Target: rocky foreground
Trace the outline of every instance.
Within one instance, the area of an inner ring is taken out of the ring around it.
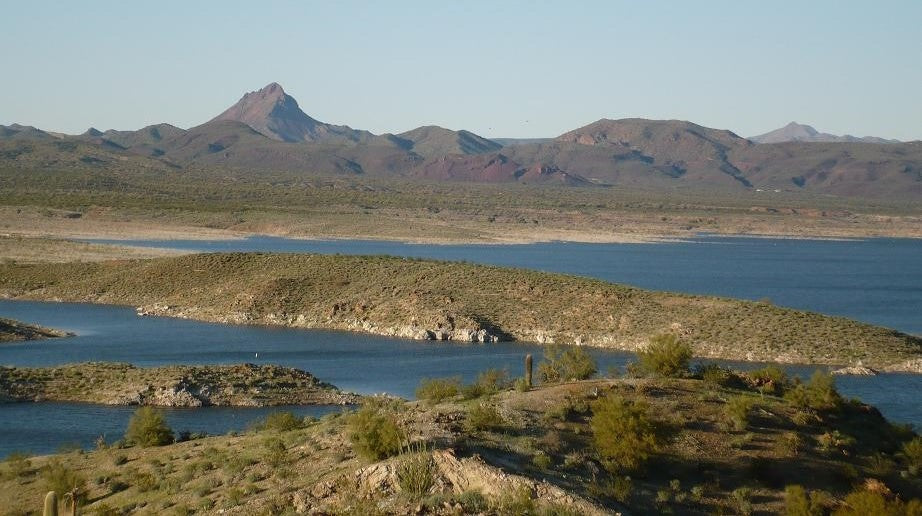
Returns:
[[[10,342],[34,340],[72,336],[72,333],[25,323],[10,319],[0,317],[0,342]]]
[[[140,368],[129,364],[115,363],[83,363],[46,368],[0,367],[0,402],[30,402],[53,401],[84,402],[112,405],[146,405],[168,407],[308,405],[351,404],[359,401],[359,396],[342,392],[334,386],[320,381],[309,373],[296,369],[271,365],[246,364],[223,366],[172,366],[153,368]]]

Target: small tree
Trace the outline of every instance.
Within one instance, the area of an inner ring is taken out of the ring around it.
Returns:
[[[174,442],[174,436],[172,430],[167,424],[161,411],[148,406],[143,406],[136,410],[129,422],[125,435],[125,440],[130,443],[145,447],[166,445]]]
[[[584,348],[577,346],[570,346],[564,350],[559,346],[553,345],[545,348],[544,359],[538,366],[539,375],[544,383],[578,380],[583,380],[591,377],[597,373],[597,366],[595,361]]]
[[[636,470],[646,462],[651,454],[655,453],[658,448],[657,425],[649,416],[647,403],[641,401],[631,402],[613,394],[594,402],[592,408],[593,414],[590,423],[596,449],[606,468],[615,473]]]
[[[677,377],[689,373],[689,362],[692,356],[692,351],[689,345],[683,342],[674,334],[661,334],[652,338],[650,343],[645,350],[638,352],[642,371],[650,375],[666,377]]]
[[[366,402],[361,408],[347,419],[347,429],[349,438],[356,452],[363,457],[373,460],[379,460],[399,453],[403,435],[397,422],[396,415],[383,404],[371,402]]]
[[[415,394],[418,399],[428,401],[432,403],[438,403],[456,396],[461,392],[462,386],[461,378],[456,376],[448,378],[423,378],[416,390]]]

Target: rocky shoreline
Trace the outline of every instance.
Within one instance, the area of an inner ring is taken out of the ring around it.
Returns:
[[[0,367],[0,402],[32,402],[53,401],[84,402],[111,405],[146,405],[166,407],[312,405],[342,405],[358,403],[360,396],[343,392],[334,386],[320,381],[305,371],[280,366],[244,364],[225,366],[171,366],[152,368],[140,368],[129,364],[92,362],[44,368]]]
[[[73,336],[74,334],[69,332],[40,326],[0,317],[0,342],[16,342],[54,338],[59,338]]]

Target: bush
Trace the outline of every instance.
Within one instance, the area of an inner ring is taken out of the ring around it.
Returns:
[[[460,393],[462,385],[461,377],[453,377],[449,378],[435,378],[433,379],[423,378],[415,393],[418,399],[434,403],[438,403],[456,396]]]
[[[898,498],[890,500],[879,492],[860,488],[853,491],[845,497],[840,506],[833,512],[834,516],[887,516],[910,515],[919,514],[921,507],[917,500],[911,500],[908,504],[904,503]]]
[[[477,404],[470,408],[467,415],[466,425],[469,430],[474,431],[488,431],[500,429],[504,426],[505,422],[502,417],[493,405],[487,404]]]
[[[752,499],[753,493],[752,489],[747,487],[740,487],[731,492],[731,501],[738,514],[745,516],[751,515],[753,511]]]
[[[772,365],[763,368],[751,371],[746,374],[751,384],[761,393],[766,394],[778,395],[782,394],[788,382],[787,374],[779,367]]]
[[[552,464],[552,459],[548,454],[543,451],[538,451],[532,458],[532,464],[537,468],[541,470],[546,470],[550,468]]]
[[[652,338],[650,343],[645,350],[638,352],[641,371],[649,375],[665,377],[677,377],[687,374],[689,370],[689,362],[692,356],[692,352],[690,346],[680,340],[675,334],[662,334]]]
[[[407,454],[402,457],[397,467],[397,479],[402,491],[412,500],[418,500],[428,493],[434,484],[433,469],[434,465],[430,454],[424,446],[420,446],[415,449],[409,449]]]
[[[747,428],[749,420],[749,414],[754,405],[753,400],[748,397],[743,395],[739,395],[729,399],[724,408],[724,416],[729,427],[734,430],[741,431]]]
[[[263,430],[273,430],[283,432],[300,429],[304,427],[304,421],[289,411],[272,412],[267,416],[263,424],[261,425]]]
[[[145,447],[152,446],[159,446],[169,444],[174,441],[173,432],[166,423],[162,412],[146,405],[136,410],[129,422],[125,435],[125,440],[130,443]]]
[[[736,378],[735,374],[729,369],[714,363],[702,364],[696,368],[695,374],[699,377],[708,385],[714,387],[725,387],[733,385]]]
[[[917,436],[903,444],[902,450],[902,454],[909,467],[909,471],[913,474],[918,474],[922,469],[922,437]]]
[[[41,475],[46,487],[47,491],[55,491],[60,497],[64,494],[74,490],[78,493],[84,493],[85,479],[55,459],[53,459],[43,467]]]
[[[347,431],[349,438],[358,454],[368,459],[379,460],[399,453],[402,439],[402,433],[398,425],[395,414],[385,405],[367,401],[358,411],[348,417],[347,422]]]
[[[818,411],[827,411],[835,409],[841,405],[842,399],[835,387],[835,380],[830,374],[817,370],[811,377],[807,384],[798,384],[792,389],[785,394],[785,398],[797,407],[810,409]]]
[[[597,373],[597,366],[594,360],[584,348],[577,346],[569,346],[564,350],[559,346],[547,346],[544,352],[544,358],[538,366],[538,373],[543,382],[548,383],[588,379]]]
[[[266,463],[275,468],[276,468],[284,464],[287,460],[287,450],[283,441],[277,437],[273,437],[265,440],[263,443],[263,457]]]
[[[28,473],[32,466],[31,462],[27,454],[19,452],[13,452],[6,457],[5,461],[6,468],[3,477],[12,479],[21,477]]]
[[[606,468],[614,472],[636,470],[647,461],[650,455],[658,450],[657,425],[648,417],[648,405],[641,401],[631,403],[613,394],[594,402],[592,408],[593,415],[590,422],[596,450]]]
[[[475,399],[484,396],[494,394],[508,387],[510,383],[507,370],[492,369],[492,368],[479,373],[477,377],[473,383],[462,388],[462,394],[465,399]]]

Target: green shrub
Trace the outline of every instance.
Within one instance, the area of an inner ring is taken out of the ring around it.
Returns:
[[[510,384],[508,373],[506,370],[493,369],[491,368],[480,373],[472,384],[462,387],[462,394],[465,399],[475,399],[480,397],[494,394],[502,390],[507,388]]]
[[[55,491],[59,496],[76,489],[78,493],[85,493],[84,487],[86,482],[82,476],[70,469],[56,459],[52,459],[41,469],[41,476],[47,491]]]
[[[662,334],[652,338],[646,349],[638,352],[641,371],[649,375],[665,377],[678,377],[687,374],[689,370],[689,362],[692,357],[692,352],[690,346],[682,341],[674,334]]]
[[[359,410],[347,417],[347,433],[357,454],[372,460],[379,460],[399,453],[402,440],[402,433],[393,410],[385,404],[368,401]]]
[[[750,412],[755,404],[752,399],[744,395],[739,395],[729,399],[724,408],[724,416],[729,428],[738,431],[745,430],[748,426]]]
[[[902,450],[902,454],[912,474],[918,474],[922,469],[922,436],[917,436],[903,444]]]
[[[166,423],[162,411],[153,408],[148,406],[143,406],[136,410],[129,422],[125,435],[125,439],[127,442],[145,447],[152,446],[159,446],[172,443],[174,439],[172,431]]]
[[[889,499],[879,492],[866,489],[858,488],[847,495],[837,509],[833,512],[833,516],[888,516],[917,515],[922,507],[917,500],[911,500],[908,504],[902,502],[899,498]]]
[[[751,488],[745,487],[740,487],[731,492],[731,502],[737,513],[743,516],[748,516],[752,514],[753,510],[752,500],[753,492]]]
[[[541,470],[546,470],[550,468],[552,464],[552,460],[550,456],[546,453],[542,451],[538,451],[532,458],[532,464],[537,468]]]
[[[596,450],[606,468],[614,472],[635,470],[642,466],[658,448],[657,425],[649,416],[647,403],[641,401],[629,402],[618,396],[610,395],[593,403],[590,425],[593,435]]]
[[[585,349],[579,346],[568,346],[565,350],[558,346],[547,346],[544,351],[544,358],[538,366],[538,372],[543,382],[548,383],[588,379],[597,373],[597,366],[594,360]]]
[[[472,431],[491,431],[500,429],[505,425],[505,421],[495,407],[490,404],[481,403],[473,406],[468,410],[466,424],[467,428]]]
[[[486,499],[480,491],[474,490],[463,491],[456,499],[457,503],[461,504],[466,514],[478,514],[485,513],[489,507],[489,505]]]
[[[436,378],[430,379],[426,378],[422,379],[415,393],[418,399],[434,403],[438,403],[456,396],[460,393],[462,386],[462,382],[460,377],[453,377],[449,378]]]
[[[282,432],[290,431],[300,429],[304,427],[304,423],[303,419],[296,417],[291,411],[280,411],[271,413],[266,417],[261,427],[265,430],[272,430]]]
[[[820,411],[828,411],[841,407],[842,399],[835,387],[835,380],[830,374],[817,370],[806,384],[799,383],[785,394],[785,398],[797,407]]]
[[[428,493],[434,484],[433,465],[431,455],[424,446],[419,446],[414,449],[408,449],[406,454],[402,456],[397,466],[397,480],[402,491],[412,500],[418,500]]]
[[[263,441],[263,460],[271,466],[276,468],[287,462],[287,450],[283,441],[276,437],[272,437]]]
[[[831,432],[826,432],[820,435],[817,440],[820,450],[827,453],[835,451],[846,453],[855,443],[855,439],[847,435],[843,434],[838,430],[834,430]]]
[[[725,387],[733,384],[736,376],[731,370],[714,363],[707,363],[697,367],[695,373],[699,377],[708,385],[712,387]]]
[[[8,455],[4,461],[5,465],[4,478],[15,479],[23,476],[30,471],[32,465],[27,454],[19,452],[13,452]]]
[[[746,375],[752,385],[763,394],[779,395],[783,393],[788,383],[788,378],[786,373],[781,368],[771,365],[766,367],[748,372]]]

